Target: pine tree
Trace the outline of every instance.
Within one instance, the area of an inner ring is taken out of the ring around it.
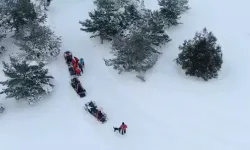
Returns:
[[[1,17],[3,18],[2,22],[3,20],[2,24],[4,24],[4,27],[8,29],[15,29],[16,32],[20,31],[23,26],[32,23],[42,23],[46,20],[46,16],[47,17],[45,13],[41,8],[42,7],[37,6],[34,4],[29,0],[3,0],[0,6],[1,12]]]
[[[116,58],[107,60],[108,59],[104,59],[106,65],[109,66],[113,66],[113,68],[119,71],[119,75],[122,72],[128,72],[135,71],[139,73],[143,73],[147,71],[148,69],[152,68],[158,59],[159,54],[162,54],[156,50],[157,49],[152,48],[150,41],[148,40],[142,32],[134,32],[130,35],[128,35],[124,38],[120,37],[122,36],[117,36],[112,42],[112,52]]]
[[[138,19],[135,20],[124,32],[123,36],[130,33],[138,31],[142,32],[147,39],[148,39],[152,46],[160,46],[165,44],[171,40],[167,34],[166,33],[164,27],[164,22],[160,16],[158,11],[153,11],[153,13],[150,9],[146,9],[144,8],[139,15]]]
[[[149,40],[152,45],[157,46],[163,45],[170,41],[172,41],[166,33],[164,27],[164,22],[161,18],[158,11],[154,11],[152,12],[151,10],[147,10],[147,13],[144,14],[144,17],[145,23],[142,24],[141,29],[145,34]]]
[[[18,59],[19,58],[11,57],[10,58],[11,63],[9,65],[5,62],[3,62],[3,67],[4,67],[3,71],[5,75],[10,79],[5,80],[7,81],[0,82],[3,86],[7,86],[7,88],[3,89],[0,93],[1,94],[6,94],[6,98],[14,98],[17,100],[26,99],[30,103],[32,103],[42,98],[42,94],[49,94],[53,89],[54,85],[50,83],[51,79],[53,79],[53,77],[49,75],[48,74],[48,69],[44,69],[45,64],[41,62],[38,64],[29,64],[25,61],[19,62]]]
[[[189,9],[188,4],[188,0],[158,0],[158,3],[160,7],[160,13],[165,22],[166,27],[177,26],[175,25],[181,24],[178,22],[180,18],[180,15]]]
[[[122,17],[115,5],[114,1],[110,0],[95,0],[94,3],[97,7],[97,9],[93,12],[89,12],[89,15],[91,19],[87,19],[84,21],[80,21],[79,23],[84,27],[79,29],[81,29],[81,31],[89,32],[94,34],[91,38],[99,36],[101,39],[102,44],[103,42],[103,40],[112,40],[113,37],[119,33],[122,27]]]
[[[46,60],[54,58],[59,55],[60,51],[61,43],[61,38],[56,36],[54,32],[47,26],[36,24],[30,24],[25,26],[24,26],[22,30],[15,34],[14,37],[16,41],[15,43],[20,49],[21,50],[25,51],[27,55],[27,59],[32,60]]]
[[[206,28],[205,29],[204,27],[203,32],[199,33],[197,32],[195,36],[192,40],[184,41],[183,45],[178,48],[182,51],[181,52],[176,60],[177,64],[181,65],[184,70],[186,71],[186,75],[201,77],[202,78],[206,81],[209,79],[216,78],[218,77],[218,73],[221,68],[223,62],[222,57],[221,47],[220,46],[216,44],[217,40],[215,36],[214,36],[212,32],[208,32]]]
[[[137,10],[137,6],[135,4],[131,4],[124,7],[123,19],[123,23],[126,23],[122,26],[124,27],[123,29],[129,28],[131,25],[138,26],[140,26],[136,23],[138,23],[138,20],[143,19],[140,17],[142,17],[138,9]]]

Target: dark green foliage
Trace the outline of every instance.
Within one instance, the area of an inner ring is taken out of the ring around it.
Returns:
[[[95,0],[94,3],[97,7],[97,9],[93,12],[89,12],[89,15],[91,19],[87,19],[84,21],[80,21],[79,23],[84,27],[80,29],[82,30],[81,31],[89,32],[95,34],[90,38],[98,36],[102,39],[101,40],[103,44],[103,40],[112,40],[113,37],[121,30],[122,26],[122,17],[118,10],[115,6],[115,3],[111,0]]]
[[[160,7],[160,13],[162,17],[164,20],[166,27],[177,26],[175,25],[181,24],[178,22],[180,18],[180,15],[189,9],[188,4],[188,0],[158,0],[158,3]]]
[[[150,42],[145,36],[142,32],[134,32],[130,35],[128,35],[124,38],[117,36],[112,42],[112,52],[116,58],[108,60],[104,59],[106,65],[109,66],[113,66],[114,69],[119,70],[119,74],[120,73],[124,71],[126,72],[135,71],[141,73],[145,72],[149,69],[153,67],[157,60],[160,53],[155,49],[151,47],[151,43]]]
[[[141,29],[143,33],[144,32],[146,37],[148,38],[151,44],[155,46],[159,46],[165,44],[170,41],[171,41],[169,37],[166,33],[164,29],[164,22],[159,15],[159,13],[158,11],[154,11],[152,12],[151,10],[147,10],[145,14],[144,15],[144,21],[141,25]]]
[[[123,18],[124,28],[122,29],[125,29],[131,26],[131,25],[140,26],[137,23],[139,22],[137,21],[143,19],[140,17],[142,17],[138,9],[137,10],[137,6],[133,4],[131,4],[124,7],[124,9],[123,17],[125,18]]]
[[[32,60],[46,60],[51,59],[59,55],[60,51],[61,43],[61,39],[55,35],[53,31],[47,26],[43,26],[38,24],[31,24],[24,26],[22,30],[15,34],[14,37],[16,41],[15,44],[21,48],[19,49],[25,51],[27,55],[27,59]]]
[[[23,26],[28,24],[31,23],[42,23],[44,22],[46,18],[46,14],[42,11],[40,7],[36,6],[29,0],[3,0],[1,4],[0,3],[1,15],[2,19],[3,18],[2,23],[6,29],[14,29],[17,31],[19,31]]]
[[[12,63],[8,64],[5,62],[3,62],[3,67],[4,67],[3,71],[4,73],[9,79],[3,82],[0,82],[3,85],[8,87],[4,89],[0,92],[0,94],[6,94],[6,98],[15,98],[16,100],[25,99],[30,103],[34,102],[40,99],[43,96],[40,94],[47,94],[51,92],[53,88],[54,85],[50,83],[50,80],[54,78],[48,74],[48,69],[44,69],[45,64],[43,63],[36,64],[32,65],[30,65],[25,61],[19,62],[17,58],[11,57],[10,58],[11,62]]]
[[[166,33],[164,29],[164,22],[161,18],[158,11],[152,11],[148,9],[144,9],[140,15],[141,16],[136,20],[124,31],[122,32],[127,33],[123,35],[127,36],[125,35],[128,33],[136,31],[139,31],[143,33],[145,37],[146,38],[150,41],[151,45],[158,46],[163,45],[170,41],[170,39],[168,35]]]
[[[218,72],[221,68],[223,62],[222,57],[221,47],[216,44],[217,40],[215,36],[214,36],[212,32],[208,32],[206,28],[204,28],[202,33],[197,32],[195,36],[192,40],[184,41],[184,44],[178,48],[182,51],[181,52],[176,60],[177,64],[181,65],[184,70],[186,71],[186,75],[201,77],[202,78],[206,81],[209,79],[216,78],[218,77]]]

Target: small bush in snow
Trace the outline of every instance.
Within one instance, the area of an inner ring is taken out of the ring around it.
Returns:
[[[58,38],[54,33],[48,26],[44,26],[36,24],[31,24],[25,26],[22,31],[18,32],[14,35],[14,37],[16,41],[15,43],[20,49],[21,50],[25,51],[27,55],[27,59],[32,60],[46,60],[51,59],[59,55],[60,51],[61,44],[61,40],[59,36]]]
[[[94,3],[97,7],[97,9],[93,12],[89,12],[89,15],[91,19],[87,19],[84,21],[80,21],[79,23],[84,27],[79,29],[82,31],[89,32],[94,34],[91,38],[99,36],[101,39],[101,43],[103,43],[103,40],[112,40],[113,37],[121,30],[122,18],[122,17],[115,5],[115,2],[111,0],[95,0]]]
[[[164,20],[166,26],[169,27],[174,25],[175,26],[181,23],[177,22],[179,21],[180,17],[181,14],[189,9],[188,4],[188,0],[158,0],[158,3],[160,7],[160,13],[162,17]]]
[[[212,32],[208,32],[206,28],[204,28],[202,33],[197,32],[195,36],[192,40],[184,41],[183,45],[178,48],[182,51],[181,52],[176,60],[177,64],[181,65],[184,70],[186,71],[186,75],[201,77],[202,78],[206,81],[209,79],[215,78],[218,76],[218,72],[221,68],[223,62],[222,60],[222,56],[221,47],[216,44],[217,40],[215,36],[214,36]]]
[[[6,94],[6,98],[14,98],[17,100],[24,99],[28,100],[29,103],[32,103],[42,98],[42,94],[49,94],[52,90],[54,86],[54,85],[50,83],[51,79],[53,79],[53,77],[49,75],[48,74],[48,69],[44,69],[45,64],[41,63],[37,64],[38,63],[31,63],[29,64],[25,61],[19,62],[17,58],[11,57],[10,58],[11,63],[9,64],[3,62],[3,67],[4,67],[3,71],[4,73],[9,79],[0,83],[1,84],[8,87],[0,91],[0,94]]]
[[[140,32],[134,32],[130,34],[132,35],[128,35],[124,38],[117,36],[112,42],[112,52],[116,58],[107,60],[108,59],[104,59],[106,65],[109,66],[113,66],[114,69],[119,70],[119,73],[126,71],[125,72],[135,71],[139,73],[143,73],[147,71],[149,69],[153,67],[157,60],[160,53],[155,49],[151,46],[150,40],[146,38],[145,37],[144,33]]]

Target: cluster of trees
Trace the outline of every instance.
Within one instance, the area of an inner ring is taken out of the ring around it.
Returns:
[[[181,15],[189,9],[188,0],[158,0],[159,10],[152,10],[145,8],[144,1],[142,0],[95,0],[94,3],[96,7],[93,12],[89,12],[90,19],[87,19],[79,22],[82,26],[81,30],[87,32],[92,33],[91,38],[100,37],[102,43],[105,41],[109,41],[112,46],[112,53],[115,57],[111,59],[104,59],[106,65],[110,66],[119,71],[119,74],[123,72],[137,72],[137,77],[145,81],[143,74],[155,65],[162,51],[159,51],[159,47],[171,41],[170,37],[167,35],[166,30],[173,26],[181,25],[180,19]],[[222,60],[221,48],[216,43],[216,39],[212,33],[208,33],[206,29],[204,29],[203,33],[197,33],[194,39],[184,42],[183,46],[180,46],[181,52],[176,60],[177,64],[181,65],[184,70],[186,70],[186,74],[201,77],[206,80],[216,77],[218,72],[221,68]]]
[[[60,51],[61,42],[61,38],[55,35],[55,33],[49,28],[51,27],[45,25],[47,17],[46,11],[44,5],[42,5],[41,0],[32,1],[30,0],[2,0],[0,3],[0,41],[8,36],[8,38],[14,38],[14,44],[18,47],[18,51],[8,57],[10,57],[10,63],[3,62],[3,72],[9,78],[5,81],[0,82],[3,86],[7,86],[0,93],[1,94],[5,94],[7,98],[14,98],[18,100],[28,100],[29,104],[41,99],[43,94],[47,94],[51,92],[54,86],[51,82],[52,76],[48,75],[48,69],[44,68],[46,67],[44,61],[53,59],[59,55]],[[6,50],[2,45],[0,50]]]

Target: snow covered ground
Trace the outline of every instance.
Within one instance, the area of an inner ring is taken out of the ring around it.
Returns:
[[[85,149],[102,150],[250,150],[250,98],[249,94],[250,76],[249,60],[250,54],[248,47],[250,39],[250,19],[249,0],[228,1],[224,0],[216,1],[190,0],[191,10],[181,18],[184,24],[168,31],[172,41],[163,49],[164,53],[153,70],[148,73],[146,83],[141,83],[133,76],[128,74],[118,75],[114,70],[105,66],[103,58],[109,56],[109,45],[100,45],[99,39],[90,39],[88,34],[81,31],[79,21],[88,18],[88,12],[93,9],[92,0],[53,0],[49,9],[49,18],[48,22],[56,33],[63,38],[62,52],[70,49],[76,56],[85,58],[86,68],[84,75],[79,78],[89,94],[81,100],[69,84],[70,77],[62,55],[49,66],[51,73],[55,78],[55,91],[43,101],[36,105],[31,107],[24,103],[12,101],[4,101],[7,107],[6,112],[0,116],[0,150],[81,150]],[[224,56],[224,63],[219,79],[206,82],[185,76],[179,69],[173,61],[179,52],[177,47],[186,39],[193,38],[195,32],[203,29],[205,27],[216,35],[222,48]],[[109,119],[106,124],[100,124],[83,110],[83,104],[93,99],[107,114]],[[122,136],[113,132],[112,126],[118,126],[123,120],[128,126],[128,135]],[[157,0],[145,0],[146,7],[153,9],[157,8]],[[4,80],[2,72],[0,76]]]

